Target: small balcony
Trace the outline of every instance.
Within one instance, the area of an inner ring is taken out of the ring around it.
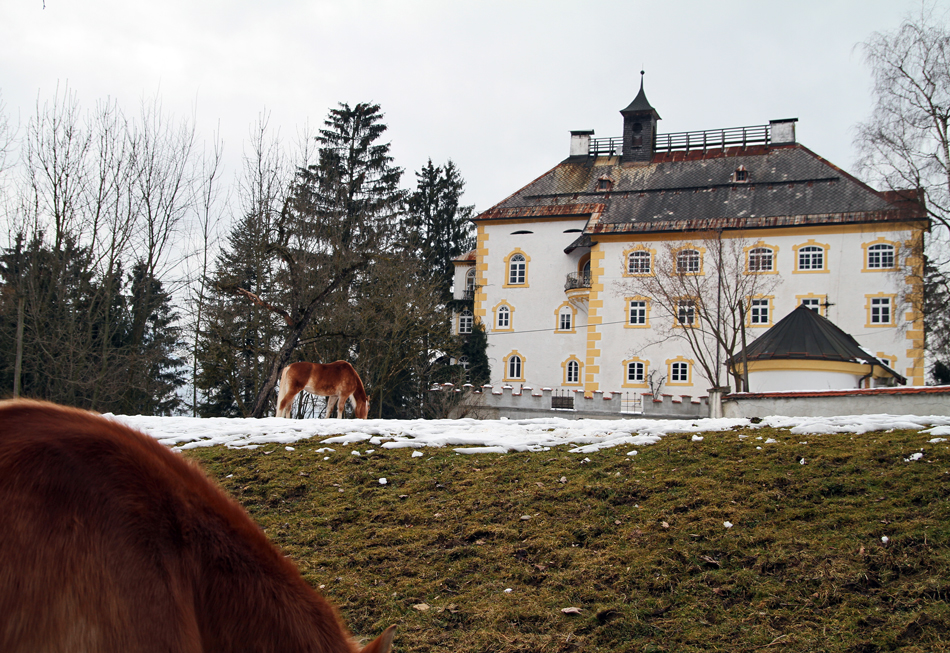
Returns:
[[[585,289],[589,290],[591,286],[591,281],[590,274],[586,272],[572,272],[567,275],[565,285],[565,292],[578,289]]]
[[[591,280],[589,272],[574,272],[567,275],[565,285],[565,293],[569,301],[578,308],[586,311],[586,305],[589,299],[591,284]]]

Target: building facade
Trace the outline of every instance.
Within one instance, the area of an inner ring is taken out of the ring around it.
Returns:
[[[912,201],[874,190],[795,141],[795,120],[778,120],[763,126],[668,134],[657,133],[658,112],[648,103],[642,84],[638,96],[623,111],[623,137],[595,139],[591,131],[572,131],[568,158],[474,219],[478,243],[473,253],[456,260],[456,298],[470,301],[454,315],[456,332],[465,333],[478,320],[487,330],[493,383],[607,392],[638,391],[699,396],[715,383],[704,370],[725,368],[725,361],[704,325],[704,317],[722,314],[723,302],[742,300],[744,325],[749,343],[803,303],[853,335],[868,350],[915,385],[924,384],[923,329],[920,313],[923,234],[929,226]]]

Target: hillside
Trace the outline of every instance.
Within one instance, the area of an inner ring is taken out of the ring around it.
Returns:
[[[930,651],[950,649],[950,455],[946,441],[915,429],[803,436],[780,428],[744,425],[725,431],[669,435],[629,456],[629,446],[578,454],[563,446],[532,453],[459,455],[450,449],[387,449],[348,445],[328,448],[316,440],[298,441],[292,449],[272,443],[254,450],[207,447],[189,450],[298,564],[307,579],[335,603],[355,634],[370,637],[397,623],[396,651],[778,651]]]

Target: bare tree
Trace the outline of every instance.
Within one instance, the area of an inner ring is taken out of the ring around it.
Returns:
[[[923,320],[928,351],[939,359],[950,360],[948,325],[943,316],[946,308],[928,300],[925,292],[947,287],[949,260],[946,243],[950,232],[950,31],[945,16],[936,16],[933,5],[922,4],[918,14],[908,16],[896,31],[874,34],[860,46],[873,75],[874,108],[868,120],[858,125],[855,141],[859,154],[858,171],[873,185],[892,191],[916,204],[920,211],[943,229],[931,236],[926,246],[921,242],[908,243],[909,279],[905,300]]]
[[[193,234],[194,240],[193,270],[188,276],[191,281],[189,289],[190,293],[192,352],[192,414],[197,417],[198,405],[198,387],[197,383],[201,334],[204,324],[206,304],[208,299],[208,290],[210,261],[217,238],[218,227],[227,203],[227,196],[223,197],[220,178],[222,169],[223,142],[216,133],[209,149],[202,150],[198,185],[196,193],[196,220]]]
[[[765,273],[773,271],[774,259],[763,254],[761,259],[751,258],[749,252],[754,249],[754,241],[741,237],[724,236],[723,232],[708,232],[702,240],[668,242],[655,254],[648,270],[644,269],[618,283],[618,288],[623,294],[646,298],[662,319],[652,321],[654,338],[645,343],[645,347],[672,339],[684,341],[688,344],[705,376],[716,387],[720,387],[724,362],[741,350],[741,333],[750,316],[750,301],[770,294],[780,282],[778,275]],[[743,387],[740,371],[733,370],[733,380],[736,388]]]
[[[909,190],[919,192],[917,200],[930,217],[945,228],[950,229],[950,80],[950,29],[934,15],[933,9],[923,6],[917,16],[907,18],[896,31],[874,34],[860,46],[873,75],[874,108],[868,120],[858,125],[855,143],[859,151],[858,170],[873,184],[886,189],[905,193]]]

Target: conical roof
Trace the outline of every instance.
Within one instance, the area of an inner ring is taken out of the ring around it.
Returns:
[[[646,97],[643,86],[643,79],[644,71],[641,71],[641,82],[639,92],[633,101],[624,109],[619,112],[623,115],[630,113],[638,113],[651,112],[656,115],[656,119],[661,119],[659,115],[651,105]]]
[[[899,379],[904,378],[867,351],[850,335],[843,331],[828,319],[803,305],[799,306],[753,342],[747,348],[747,361],[782,360],[812,360],[835,361],[877,365],[886,369]],[[727,361],[728,366],[742,362],[741,352]]]

